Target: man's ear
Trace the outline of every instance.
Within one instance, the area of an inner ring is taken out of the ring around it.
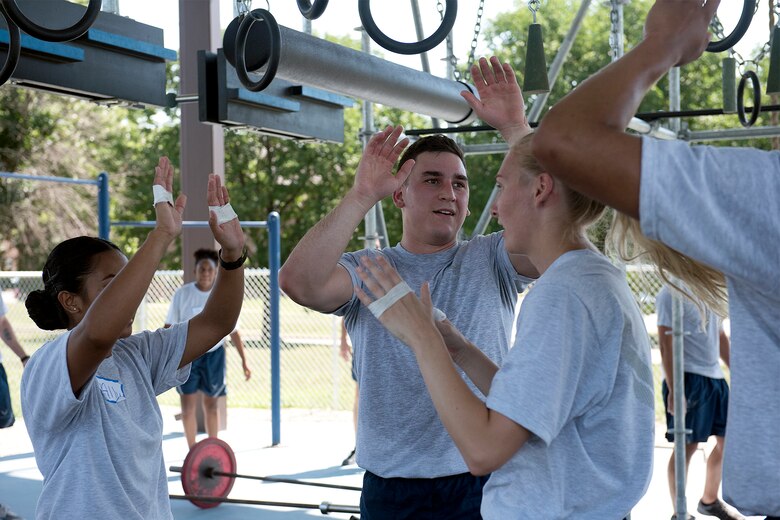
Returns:
[[[392,195],[394,205],[399,208],[405,208],[404,193],[404,186],[401,186],[393,192],[393,197]]]

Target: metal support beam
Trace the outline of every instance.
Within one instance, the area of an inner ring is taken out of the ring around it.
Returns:
[[[766,127],[758,127],[704,131],[683,131],[681,134],[681,139],[693,142],[739,139],[770,138],[780,136],[780,126],[768,126]]]
[[[275,76],[278,78],[397,108],[424,115],[440,118],[455,124],[466,124],[474,119],[475,115],[460,94],[464,87],[462,83],[441,78],[391,62],[281,26],[280,63]],[[249,42],[254,45],[263,42]]]
[[[199,119],[199,109],[197,104],[183,104],[181,108],[180,156],[181,182],[182,192],[198,195],[206,193],[209,173],[215,173],[224,178],[224,139],[222,126],[202,124]],[[198,92],[198,78],[197,51],[204,49],[215,50],[221,43],[218,0],[197,1],[179,0],[180,48],[181,80],[180,91],[185,93]],[[192,252],[201,247],[211,248],[215,247],[214,239],[209,229],[186,228],[182,233],[182,262],[185,281],[192,281],[195,266]],[[204,203],[187,204],[184,216],[185,220],[199,221],[208,220],[208,208]]]

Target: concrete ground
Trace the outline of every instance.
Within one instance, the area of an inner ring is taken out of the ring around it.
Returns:
[[[219,435],[232,447],[236,455],[238,474],[281,477],[354,486],[362,486],[362,470],[355,466],[341,467],[340,463],[354,446],[351,412],[331,412],[292,410],[282,410],[281,445],[271,448],[271,424],[269,410],[230,409],[228,413],[228,428]],[[19,420],[13,428],[0,430],[0,502],[28,520],[33,519],[42,478],[37,468],[23,421]],[[359,505],[359,492],[241,479],[237,479],[229,497],[234,498],[318,505],[324,502],[353,506]],[[202,519],[241,520],[292,520],[323,516],[318,509],[306,509],[224,504],[212,509],[200,509],[186,501],[172,500],[172,511],[177,520]],[[648,492],[632,512],[632,520],[654,520],[671,518],[672,510],[666,478],[666,466],[671,453],[671,445],[664,440],[664,427],[659,426],[656,431],[655,470]],[[181,424],[173,418],[179,409],[164,407],[163,411],[164,423],[163,449],[167,467],[181,465],[187,452],[186,442],[181,431]],[[708,518],[694,512],[704,483],[704,450],[700,449],[693,457],[689,475],[688,510],[699,518]],[[170,494],[182,494],[179,473],[169,473]],[[348,519],[351,514],[331,513],[328,517]],[[712,445],[704,447],[708,452]]]

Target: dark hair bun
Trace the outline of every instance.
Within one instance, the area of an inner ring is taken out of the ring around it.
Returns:
[[[48,293],[42,290],[37,290],[30,293],[27,297],[25,303],[29,316],[39,328],[46,330],[55,330],[67,328],[67,323],[63,312],[58,302]]]

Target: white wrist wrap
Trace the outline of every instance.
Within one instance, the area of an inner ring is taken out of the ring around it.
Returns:
[[[405,281],[401,281],[384,295],[369,305],[368,308],[373,315],[378,318],[389,308],[399,300],[412,291]]]
[[[445,313],[439,309],[435,307],[433,309],[433,317],[435,321],[443,321],[447,319],[447,317]]]
[[[230,202],[222,206],[209,206],[209,211],[212,212],[213,211],[216,215],[218,224],[222,224],[230,221],[237,218],[237,215],[230,204]]]
[[[153,195],[154,199],[153,206],[155,206],[159,203],[167,203],[173,206],[173,200],[172,193],[166,190],[162,185],[154,184],[153,187]]]

